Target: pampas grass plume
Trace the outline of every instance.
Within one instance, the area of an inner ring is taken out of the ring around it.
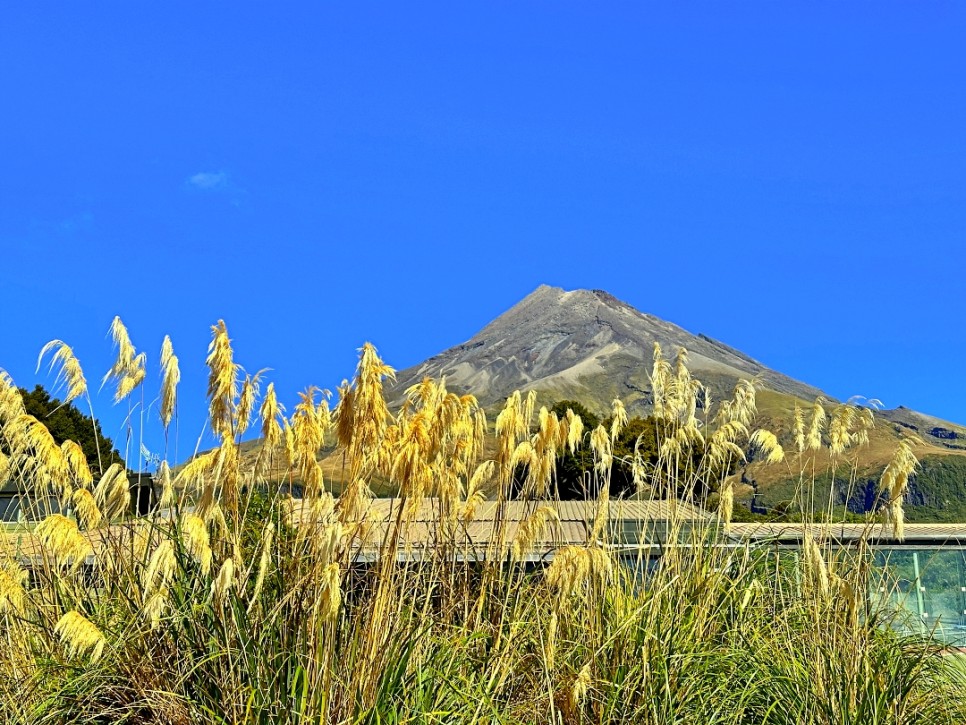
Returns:
[[[51,371],[58,363],[60,367],[56,381],[66,383],[67,391],[63,403],[69,403],[87,393],[87,383],[79,362],[73,352],[72,348],[61,340],[52,340],[42,348],[37,360],[37,370],[39,371],[43,359],[49,352],[53,351],[50,366]]]
[[[63,615],[55,625],[54,630],[64,644],[70,657],[77,657],[85,653],[89,653],[91,662],[96,662],[102,655],[106,643],[106,639],[98,627],[77,611],[70,611]]]

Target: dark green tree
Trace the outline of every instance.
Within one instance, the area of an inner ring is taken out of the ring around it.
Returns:
[[[594,428],[602,424],[609,429],[611,419],[601,420],[578,401],[566,400],[555,404],[551,409],[560,418],[566,417],[568,408],[581,417],[585,430],[585,444],[573,454],[567,452],[558,459],[556,469],[557,487],[562,500],[577,500],[595,496],[597,491],[586,491],[587,480],[593,480],[594,458],[586,439]],[[637,441],[641,439],[639,450],[643,460],[652,464],[656,462],[658,452],[656,423],[653,418],[634,417],[630,419],[613,446],[614,460],[611,471],[610,496],[615,497],[628,497],[636,491],[631,463]]]
[[[100,424],[89,416],[84,414],[72,404],[63,404],[59,399],[52,397],[48,391],[39,384],[31,391],[20,389],[26,412],[45,424],[54,440],[59,444],[68,439],[75,441],[82,448],[92,473],[97,477],[112,463],[124,463],[120,453],[116,450],[112,441],[101,433]],[[100,466],[98,456],[98,447],[100,451]]]
[[[613,445],[613,461],[610,479],[610,494],[612,498],[632,496],[636,492],[632,464],[635,448],[646,466],[655,466],[659,459],[659,442],[663,426],[655,417],[632,417]],[[593,481],[594,459],[586,438],[595,427],[602,425],[609,430],[612,420],[608,418],[601,420],[578,401],[564,400],[555,404],[551,409],[559,418],[565,418],[568,408],[581,417],[586,430],[584,445],[573,454],[567,452],[558,458],[556,469],[556,480],[559,494],[562,500],[578,500],[596,496],[597,491],[587,491],[587,480]],[[715,489],[725,472],[707,469],[703,448],[697,446],[688,460],[679,462],[680,469],[674,479],[680,485],[686,485],[689,490],[678,490],[675,494],[703,500]]]

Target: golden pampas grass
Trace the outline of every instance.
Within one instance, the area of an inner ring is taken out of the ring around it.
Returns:
[[[146,597],[167,585],[171,580],[177,568],[177,560],[175,554],[173,542],[169,539],[163,539],[152,554],[147,566],[143,571],[141,580],[143,593]]]
[[[553,506],[543,504],[520,524],[512,544],[512,556],[517,561],[521,561],[529,554],[535,543],[542,539],[550,525],[559,522],[559,515]]]
[[[748,436],[747,427],[738,419],[730,420],[720,422],[718,426],[709,437],[707,455],[711,464],[716,466],[727,463],[729,459],[744,460],[745,456],[744,450],[735,442]]]
[[[806,531],[803,544],[806,567],[812,583],[817,592],[824,598],[829,594],[829,575],[826,560],[819,544],[815,541],[810,532]]]
[[[906,493],[908,486],[909,476],[915,471],[919,464],[918,460],[913,451],[912,446],[916,439],[906,438],[899,443],[892,457],[884,470],[880,480],[880,490],[888,494],[890,501],[901,499]]]
[[[885,509],[885,523],[889,524],[892,528],[893,538],[900,542],[904,541],[904,536],[905,530],[904,526],[905,522],[904,511],[901,497],[889,502]]]
[[[610,434],[612,442],[616,440],[628,422],[628,418],[627,413],[622,401],[616,397],[612,403],[612,420]]]
[[[224,442],[232,439],[234,432],[233,428],[235,403],[238,393],[238,379],[239,367],[234,361],[230,338],[224,320],[219,320],[211,329],[212,339],[209,345],[206,363],[209,369],[207,396],[209,400],[209,419],[213,432]]]
[[[827,417],[824,407],[824,399],[821,397],[817,397],[812,407],[812,415],[806,439],[806,448],[809,450],[818,450],[822,444],[822,433],[824,429]]]
[[[334,621],[338,615],[342,602],[341,579],[341,571],[338,563],[330,563],[324,568],[321,579],[321,591],[319,597],[319,606],[323,619],[327,621]]]
[[[6,371],[0,369],[0,423],[7,424],[21,415],[25,413],[22,397],[15,383]]]
[[[355,482],[365,466],[372,463],[371,456],[379,450],[381,442],[392,419],[384,394],[383,379],[395,380],[395,370],[379,358],[376,348],[367,341],[361,349],[355,377],[352,384],[345,383],[339,388],[340,399],[335,412],[335,423],[339,444],[346,449],[349,466],[349,479]]]
[[[186,513],[181,518],[180,524],[182,544],[199,565],[203,574],[207,575],[210,570],[212,559],[212,554],[208,529],[203,519],[193,513]]]
[[[250,598],[249,613],[255,605],[259,598],[271,560],[275,529],[274,523],[270,522],[263,532],[260,549],[260,553],[257,572],[255,581]]]
[[[261,422],[261,434],[264,441],[264,447],[269,451],[273,451],[283,443],[284,434],[280,421],[282,417],[282,408],[277,399],[274,383],[268,383],[259,413]]]
[[[93,549],[89,540],[80,532],[76,523],[60,514],[51,514],[40,523],[35,530],[36,535],[48,553],[54,560],[57,565],[63,567],[69,566],[75,568],[81,565],[87,557],[93,554]]]
[[[261,377],[264,371],[260,371],[254,375],[246,374],[246,375],[241,387],[241,391],[237,405],[235,431],[238,436],[248,430],[252,417],[260,390],[260,385]]]
[[[575,453],[577,449],[581,446],[583,441],[584,425],[581,417],[568,408],[566,413],[567,427],[567,445],[571,454]]]
[[[75,658],[89,652],[91,662],[95,662],[102,656],[106,643],[106,639],[98,627],[77,611],[70,611],[63,615],[55,625],[54,632],[58,635],[65,646],[69,657]]]
[[[559,624],[559,618],[556,611],[552,611],[549,618],[544,644],[543,650],[546,666],[548,671],[552,671],[555,665],[557,646],[557,639]]]
[[[63,491],[69,490],[67,479],[67,465],[62,449],[57,444],[45,425],[34,417],[28,414],[22,414],[8,424],[6,434],[15,440],[15,448],[32,451],[37,463],[44,469],[50,479],[43,482],[54,486]]]
[[[71,496],[71,502],[75,510],[77,519],[85,529],[89,529],[97,527],[100,523],[102,519],[102,514],[92,493],[86,489],[76,489]]]
[[[61,445],[61,451],[68,471],[75,485],[80,488],[89,488],[93,482],[93,475],[90,469],[85,455],[80,445],[71,440],[65,440]]]
[[[613,459],[611,449],[611,443],[606,429],[601,424],[591,433],[590,446],[594,454],[596,463],[595,466],[597,471],[602,475],[608,475],[611,469]]]
[[[734,502],[734,484],[730,481],[726,481],[722,486],[719,492],[718,511],[718,515],[726,530],[730,528],[733,514]]]
[[[67,389],[63,404],[69,403],[87,393],[87,383],[81,367],[71,347],[60,340],[52,340],[42,348],[37,361],[37,371],[40,369],[43,359],[49,352],[53,351],[50,366],[51,371],[57,363],[61,367],[56,378],[57,383],[64,382]]]
[[[533,412],[536,404],[537,394],[535,390],[529,390],[523,404],[522,417],[522,421],[524,428],[524,432],[528,432],[533,416]]]
[[[150,630],[155,630],[160,626],[160,622],[165,610],[168,606],[170,594],[166,587],[161,587],[147,598],[141,611],[141,615],[147,623]]]
[[[110,328],[110,335],[117,352],[115,360],[111,368],[102,379],[102,386],[112,379],[116,384],[114,403],[120,402],[129,396],[134,389],[143,382],[145,375],[146,357],[143,353],[137,354],[129,336],[127,329],[119,317],[115,316]]]
[[[2,555],[0,559],[0,615],[9,612],[16,614],[22,613],[26,596],[25,588],[28,582],[28,573],[12,558]]]
[[[95,502],[108,520],[125,513],[129,510],[131,501],[130,486],[124,467],[118,463],[112,463],[104,473],[94,490]]]
[[[904,540],[904,519],[903,500],[908,488],[909,478],[915,471],[918,466],[919,462],[912,449],[912,444],[919,441],[914,438],[906,438],[901,441],[883,472],[879,484],[879,490],[889,497],[885,510],[886,522],[892,525],[894,539],[900,541]]]
[[[114,402],[118,403],[129,397],[134,390],[142,383],[146,375],[145,367],[146,365],[146,355],[143,352],[135,357],[130,372],[119,380],[115,391]]]
[[[169,426],[175,411],[177,398],[177,387],[180,382],[180,376],[179,359],[174,353],[170,337],[166,335],[163,340],[160,359],[162,374],[162,383],[159,408],[159,414],[163,425],[167,430]]]
[[[661,345],[655,341],[653,349],[653,363],[651,372],[649,376],[652,390],[653,406],[653,416],[658,419],[663,419],[668,415],[667,404],[667,391],[671,378],[671,366],[663,356]]]
[[[758,429],[752,435],[750,439],[751,444],[761,455],[767,463],[777,463],[782,462],[785,458],[785,454],[774,433],[764,429]]]
[[[589,689],[592,683],[591,672],[591,663],[587,662],[579,671],[575,678],[569,694],[569,702],[571,709],[574,713],[579,712],[585,701]]]
[[[557,593],[559,607],[564,607],[569,599],[583,591],[586,586],[594,582],[603,582],[609,579],[613,572],[613,563],[607,552],[598,547],[565,546],[557,551],[545,575],[546,581]]]
[[[803,453],[806,448],[805,421],[804,412],[797,402],[794,407],[793,422],[793,433],[797,450],[799,454]]]
[[[211,585],[211,593],[214,600],[220,605],[224,605],[227,601],[229,595],[235,584],[235,567],[234,562],[229,556],[222,564],[217,575]]]
[[[834,409],[828,426],[829,444],[829,450],[834,455],[840,455],[852,444],[851,432],[855,418],[855,409],[850,405],[844,404],[838,406]]]
[[[158,503],[160,508],[167,508],[173,505],[174,501],[174,493],[173,478],[169,464],[165,459],[159,466],[156,476],[157,484],[160,488],[161,492]]]

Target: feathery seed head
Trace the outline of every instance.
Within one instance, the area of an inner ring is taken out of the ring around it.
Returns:
[[[102,517],[100,510],[92,493],[86,489],[77,489],[72,493],[71,501],[75,509],[78,520],[85,529],[89,529],[97,527],[101,521]]]
[[[243,433],[249,428],[252,416],[260,390],[261,377],[266,370],[261,370],[253,376],[247,373],[243,382],[236,412],[236,433]]]
[[[275,450],[283,443],[284,435],[280,421],[282,417],[282,408],[277,399],[274,383],[268,383],[259,413],[261,421],[261,432],[267,450]]]
[[[592,683],[591,672],[591,663],[587,662],[580,670],[575,678],[569,697],[570,701],[570,706],[573,712],[579,712],[583,707],[587,694],[589,688]]]
[[[80,566],[87,557],[93,553],[93,549],[89,540],[79,530],[76,523],[60,514],[52,514],[44,519],[35,529],[35,533],[42,544],[58,566],[75,568]]]
[[[159,589],[148,596],[143,606],[141,614],[144,619],[147,623],[150,630],[156,630],[160,625],[160,621],[169,602],[170,594],[167,587],[160,587]]]
[[[169,426],[175,411],[177,396],[177,387],[180,382],[180,371],[178,358],[174,353],[170,337],[166,335],[162,344],[161,356],[162,378],[162,385],[159,412],[162,423],[165,428]]]
[[[75,485],[80,488],[89,488],[93,482],[93,476],[88,465],[86,457],[80,445],[73,441],[68,439],[61,444],[61,449],[66,466]]]
[[[55,386],[65,382],[67,390],[64,400],[66,404],[87,393],[87,383],[81,367],[70,346],[60,340],[52,340],[43,347],[38,357],[37,366],[38,372],[46,354],[53,350],[50,366],[51,371],[58,363],[60,368],[56,378]]]
[[[535,543],[541,540],[550,525],[559,522],[559,515],[554,507],[544,504],[520,524],[515,538],[512,544],[512,555],[515,560],[520,561],[529,554]]]
[[[89,652],[91,662],[95,662],[102,656],[106,643],[106,639],[100,630],[89,620],[77,611],[70,611],[61,617],[54,627],[54,632],[58,635],[65,646],[69,657],[74,658]]]
[[[118,463],[112,463],[104,473],[94,490],[94,498],[99,508],[107,519],[111,519],[128,511],[131,503],[130,486],[126,473],[122,465]]]
[[[224,321],[220,320],[211,329],[212,339],[209,345],[206,363],[209,369],[207,395],[209,402],[209,419],[213,431],[223,442],[231,439],[234,435],[233,422],[236,400],[238,393],[238,381],[239,367],[234,361],[230,338]]]
[[[784,460],[785,454],[774,433],[764,429],[758,429],[752,435],[750,441],[751,445],[758,450],[766,462],[771,463],[778,463]]]
[[[172,473],[168,463],[165,459],[159,466],[157,474],[157,483],[161,490],[161,494],[158,503],[161,508],[167,508],[173,505],[174,501],[174,490]]]
[[[810,450],[818,450],[822,444],[822,433],[824,429],[827,417],[824,407],[824,399],[820,395],[815,401],[812,407],[812,416],[806,440],[806,448]]]
[[[183,544],[188,553],[194,558],[199,565],[203,574],[207,574],[210,570],[212,558],[208,528],[203,519],[193,513],[186,513],[181,516],[181,536]]]
[[[341,582],[341,571],[338,563],[329,563],[323,571],[319,604],[323,619],[330,622],[335,620],[338,616],[342,601]]]
[[[260,549],[260,554],[258,568],[255,582],[250,599],[250,609],[260,597],[261,592],[268,569],[271,560],[275,529],[274,523],[269,522],[263,532]]]
[[[807,569],[813,585],[820,595],[824,597],[828,595],[829,591],[829,577],[827,565],[824,554],[816,541],[815,541],[810,532],[806,531],[804,542],[805,556],[805,561]]]
[[[889,503],[885,510],[886,516],[886,522],[892,524],[893,533],[893,537],[900,542],[904,541],[904,511],[901,498],[897,498]]]
[[[177,562],[173,542],[169,539],[165,539],[158,546],[153,553],[142,575],[142,587],[144,596],[148,597],[153,593],[165,587],[171,580],[177,568]]]
[[[621,400],[616,398],[612,401],[612,420],[610,433],[611,441],[616,441],[621,432],[627,424],[628,418],[626,410]]]
[[[25,588],[28,581],[28,573],[12,558],[2,555],[0,559],[0,616],[9,611],[16,614],[22,613],[26,596]]]
[[[142,353],[136,356],[133,361],[132,366],[128,373],[119,379],[113,400],[116,404],[127,398],[143,381],[146,375],[146,355]]]
[[[719,518],[727,531],[730,527],[733,514],[734,500],[734,487],[732,481],[726,481],[722,486],[719,492],[718,512]]]
[[[604,582],[610,578],[613,572],[613,563],[607,552],[597,547],[567,546],[558,550],[546,572],[546,580],[551,587],[556,590],[558,599],[558,611],[564,611],[570,598],[584,591],[587,586],[594,582]]]
[[[144,380],[146,361],[146,357],[143,353],[138,355],[131,341],[126,328],[120,318],[116,316],[112,322],[110,329],[110,333],[114,346],[117,350],[116,358],[111,368],[102,379],[102,386],[112,379],[116,384],[114,399],[116,404],[128,396]]]
[[[234,588],[235,580],[235,567],[233,559],[229,557],[222,564],[217,575],[212,583],[211,591],[213,599],[220,605],[224,605],[227,601],[230,591]]]
[[[912,450],[912,444],[918,439],[906,438],[900,442],[885,469],[880,480],[880,490],[888,492],[890,501],[901,500],[908,488],[909,476],[915,471],[919,464],[918,460]]]
[[[599,425],[591,434],[590,445],[595,457],[596,461],[595,467],[600,474],[605,475],[610,471],[613,459],[611,449],[610,439],[606,430],[603,425]]]
[[[794,409],[793,426],[793,431],[798,452],[803,453],[806,447],[806,441],[804,421],[804,412],[796,402]]]
[[[571,454],[575,453],[576,449],[582,444],[584,429],[584,425],[581,417],[568,408],[567,411],[567,444]]]

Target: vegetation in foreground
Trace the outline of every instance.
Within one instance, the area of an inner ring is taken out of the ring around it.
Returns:
[[[496,420],[497,455],[484,461],[485,418],[473,397],[450,394],[441,381],[426,380],[409,391],[409,403],[395,415],[386,405],[382,382],[394,372],[366,344],[353,382],[342,385],[334,411],[310,389],[286,418],[270,383],[260,397],[258,376],[241,376],[224,324],[217,324],[209,351],[208,422],[221,444],[173,474],[165,462],[157,472],[163,508],[145,518],[129,519],[129,486],[122,465],[108,465],[97,481],[78,445],[56,444],[42,421],[28,414],[14,382],[0,375],[0,473],[34,494],[40,525],[9,538],[0,559],[0,712],[7,723],[959,723],[966,721],[964,668],[935,641],[896,633],[890,613],[868,597],[873,575],[865,550],[832,557],[828,543],[808,535],[801,559],[785,561],[762,549],[715,547],[719,527],[728,527],[733,505],[732,463],[749,455],[776,462],[787,457],[770,431],[754,430],[754,386],[743,383],[715,411],[679,353],[673,364],[656,351],[652,373],[658,456],[630,456],[633,481],[643,495],[716,498],[718,517],[694,528],[672,519],[660,564],[645,578],[643,553],[623,556],[606,544],[614,446],[627,421],[617,400],[608,427],[588,429],[574,412],[534,411],[534,398],[513,394]],[[525,554],[554,539],[555,464],[559,455],[587,449],[596,467],[590,493],[598,504],[584,545],[560,547],[547,567],[531,567]],[[795,415],[796,460],[803,472],[799,498],[810,506],[808,456],[822,447],[843,462],[873,424],[870,410],[841,405],[828,420],[821,406]],[[916,461],[910,444],[902,443],[881,484],[881,507],[901,536],[903,496]],[[145,384],[145,363],[116,319],[117,362],[108,374],[121,401]],[[161,356],[160,424],[167,430],[175,410],[179,363],[167,338]],[[337,501],[328,493],[316,455],[328,439],[340,445],[348,483]],[[86,380],[69,346],[57,340],[44,350],[61,366],[69,401],[86,395]],[[369,483],[392,479],[406,503],[387,521],[373,517]],[[266,441],[253,472],[242,473],[238,441],[256,420]],[[485,499],[504,501],[512,494],[532,502],[532,516],[515,528]],[[429,499],[436,514],[428,534],[413,535],[410,513]],[[466,556],[483,511],[492,511],[484,556]],[[295,503],[285,491],[297,476],[305,498]],[[43,510],[50,493],[60,502],[60,513]],[[417,550],[411,543],[423,536],[435,545]]]

